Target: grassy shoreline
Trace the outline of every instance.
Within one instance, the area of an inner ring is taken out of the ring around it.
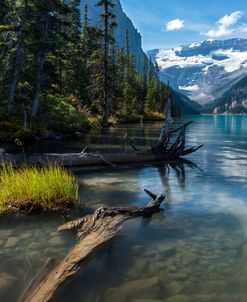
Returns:
[[[2,162],[0,166],[0,213],[19,212],[34,213],[48,211],[56,211],[59,209],[71,208],[78,204],[78,185],[75,177],[61,167],[57,165],[50,164],[46,167],[41,168],[24,166],[16,170],[11,163]]]

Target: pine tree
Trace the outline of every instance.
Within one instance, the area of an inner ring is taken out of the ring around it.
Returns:
[[[34,95],[32,109],[32,117],[35,119],[37,116],[38,109],[40,97],[41,89],[43,83],[45,72],[45,64],[47,60],[48,54],[55,51],[57,47],[61,47],[63,37],[63,33],[61,31],[66,24],[67,20],[66,16],[69,12],[69,8],[66,4],[59,0],[46,0],[40,1],[36,0],[36,28],[33,29],[36,34],[37,41],[35,46],[36,68],[36,72],[34,90]]]
[[[109,116],[109,87],[110,83],[109,64],[109,48],[110,44],[114,42],[114,38],[111,34],[114,27],[116,27],[116,22],[112,21],[116,18],[116,16],[113,12],[113,8],[115,7],[115,3],[111,0],[99,0],[96,5],[96,6],[103,7],[103,11],[100,15],[103,21],[103,40],[104,62],[104,68],[103,81],[104,85],[103,90],[103,119],[102,123],[105,127],[109,126],[108,120]]]
[[[25,39],[25,30],[26,20],[27,14],[28,0],[24,0],[20,2],[20,7],[18,7],[20,17],[18,18],[20,19],[18,32],[17,35],[17,43],[16,43],[14,59],[13,66],[13,71],[11,77],[11,82],[9,91],[8,102],[8,111],[11,116],[14,112],[14,102],[16,94],[16,89],[21,69],[23,66],[23,54]]]

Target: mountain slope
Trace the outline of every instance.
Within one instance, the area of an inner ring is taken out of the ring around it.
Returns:
[[[246,114],[247,112],[247,76],[243,78],[227,91],[226,91],[222,97],[216,100],[211,104],[203,109],[205,113],[224,114]]]
[[[129,38],[129,45],[130,51],[134,54],[135,58],[135,63],[139,70],[142,70],[144,61],[144,58],[146,55],[142,49],[142,39],[141,35],[138,31],[134,26],[132,22],[124,12],[119,0],[114,0],[116,5],[114,9],[114,13],[116,14],[116,21],[118,25],[115,30],[115,34],[116,44],[118,48],[124,47],[126,43],[126,30],[128,30]],[[99,13],[102,12],[102,8],[94,6],[99,1],[95,0],[81,0],[81,8],[83,12],[85,5],[89,6],[88,7],[88,16],[92,24],[100,26],[102,25],[102,21],[100,20]]]
[[[148,52],[154,62],[156,59],[161,69],[161,79],[165,82],[170,81],[171,86],[185,94],[192,100],[196,101],[201,104],[209,103],[220,97],[247,74],[247,39],[230,39],[225,41],[210,40],[168,50],[160,49],[156,49]]]
[[[173,93],[173,99],[175,102],[176,106],[178,106],[179,110],[182,115],[198,115],[202,114],[200,112],[202,111],[200,105],[192,101],[186,96],[174,90]]]

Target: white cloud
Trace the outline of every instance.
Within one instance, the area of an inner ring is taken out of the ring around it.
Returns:
[[[247,25],[245,25],[247,24],[243,25],[240,29],[242,33],[247,33]]]
[[[230,14],[231,15],[226,15],[220,19],[219,18],[218,24],[222,26],[228,27],[233,25],[236,24],[239,19],[243,17],[244,13],[240,11],[237,11]]]
[[[240,11],[236,11],[219,19],[217,23],[217,27],[209,30],[209,31],[205,33],[205,35],[211,38],[217,38],[230,35],[234,33],[241,33],[246,31],[246,27],[234,27],[242,17],[243,17],[244,13]]]
[[[207,36],[211,38],[218,38],[220,37],[229,35],[233,33],[233,29],[231,29],[223,27],[218,27],[220,28],[209,30],[206,34]]]
[[[180,29],[184,27],[184,20],[176,19],[169,21],[166,25],[166,29],[167,31],[171,31]]]

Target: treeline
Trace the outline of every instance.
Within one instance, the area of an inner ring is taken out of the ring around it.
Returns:
[[[79,0],[72,0],[66,3],[62,0],[22,0],[18,1],[6,0],[1,0],[0,19],[0,83],[1,121],[14,121],[25,129],[38,129],[42,127],[48,129],[64,130],[71,129],[75,130],[88,123],[100,123],[106,126],[115,119],[122,121],[141,116],[153,112],[162,112],[166,101],[170,93],[170,89],[159,81],[159,67],[152,65],[151,60],[145,59],[142,67],[137,70],[134,61],[134,56],[129,47],[128,33],[126,30],[126,45],[120,49],[115,46],[114,31],[117,25],[117,19],[114,13],[114,0],[99,0],[97,4],[101,9],[99,17],[101,27],[92,26],[88,17],[88,10],[86,5],[81,13]]]

